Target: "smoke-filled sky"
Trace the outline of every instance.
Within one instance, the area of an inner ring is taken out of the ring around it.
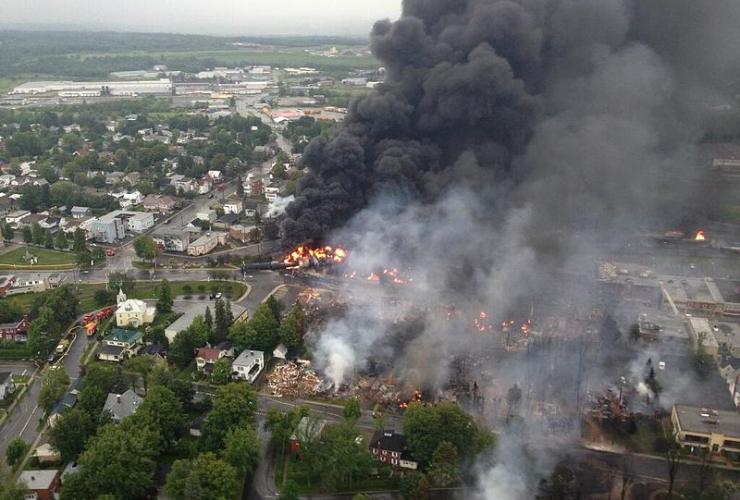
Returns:
[[[400,0],[282,0],[278,1],[258,0],[161,0],[157,1],[141,0],[2,0],[0,26],[18,29],[46,27],[50,29],[86,29],[110,31],[169,32],[221,35],[251,35],[268,34],[367,35],[375,20],[386,17],[395,18],[400,14]]]

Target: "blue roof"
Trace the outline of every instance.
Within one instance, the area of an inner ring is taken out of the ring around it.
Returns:
[[[117,329],[113,329],[110,335],[105,338],[104,341],[114,341],[126,343],[130,344],[134,343],[142,337],[144,333],[137,331],[133,330]]]

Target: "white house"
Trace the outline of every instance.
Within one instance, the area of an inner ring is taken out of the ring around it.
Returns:
[[[232,364],[232,377],[239,380],[245,380],[251,383],[253,383],[261,372],[264,367],[264,352],[252,350],[245,350],[236,358]]]
[[[120,290],[117,299],[118,307],[116,311],[116,324],[120,327],[130,325],[136,327],[153,322],[156,309],[154,306],[150,306],[142,300],[136,299],[127,299],[126,295]]]
[[[16,210],[18,211],[11,212],[6,215],[6,222],[12,226],[17,227],[21,220],[27,216],[31,214],[31,212],[26,210]]]
[[[112,329],[112,333],[103,339],[103,344],[97,352],[98,359],[106,361],[112,361],[116,362],[124,360],[131,356],[136,354],[143,344],[143,336],[142,332],[130,330],[118,329]]]
[[[120,207],[124,209],[132,207],[138,205],[142,203],[144,198],[142,194],[137,190],[129,193],[125,193],[119,200]]]
[[[241,213],[243,209],[243,204],[241,200],[226,200],[223,205],[225,214],[235,214],[237,215]]]

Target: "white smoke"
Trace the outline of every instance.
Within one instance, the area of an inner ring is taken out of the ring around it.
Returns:
[[[286,197],[277,197],[273,202],[269,204],[268,210],[265,217],[271,218],[279,216],[285,213],[285,210],[288,205],[294,201],[295,197],[294,194]]]

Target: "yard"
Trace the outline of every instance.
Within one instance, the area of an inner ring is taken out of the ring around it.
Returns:
[[[209,294],[213,292],[231,296],[232,299],[236,299],[242,296],[246,291],[246,286],[242,283],[230,281],[191,281],[189,282],[170,282],[173,297],[184,296],[194,296]],[[157,299],[160,291],[160,283],[138,282],[134,290],[129,296],[130,298],[147,299]]]
[[[51,265],[51,269],[61,269],[74,267],[76,263],[76,256],[74,253],[49,250],[35,247],[28,247],[22,246],[0,255],[0,268],[9,269],[15,269],[19,268],[28,269],[41,269]],[[27,252],[37,257],[37,263],[32,265],[28,262],[25,258]]]

